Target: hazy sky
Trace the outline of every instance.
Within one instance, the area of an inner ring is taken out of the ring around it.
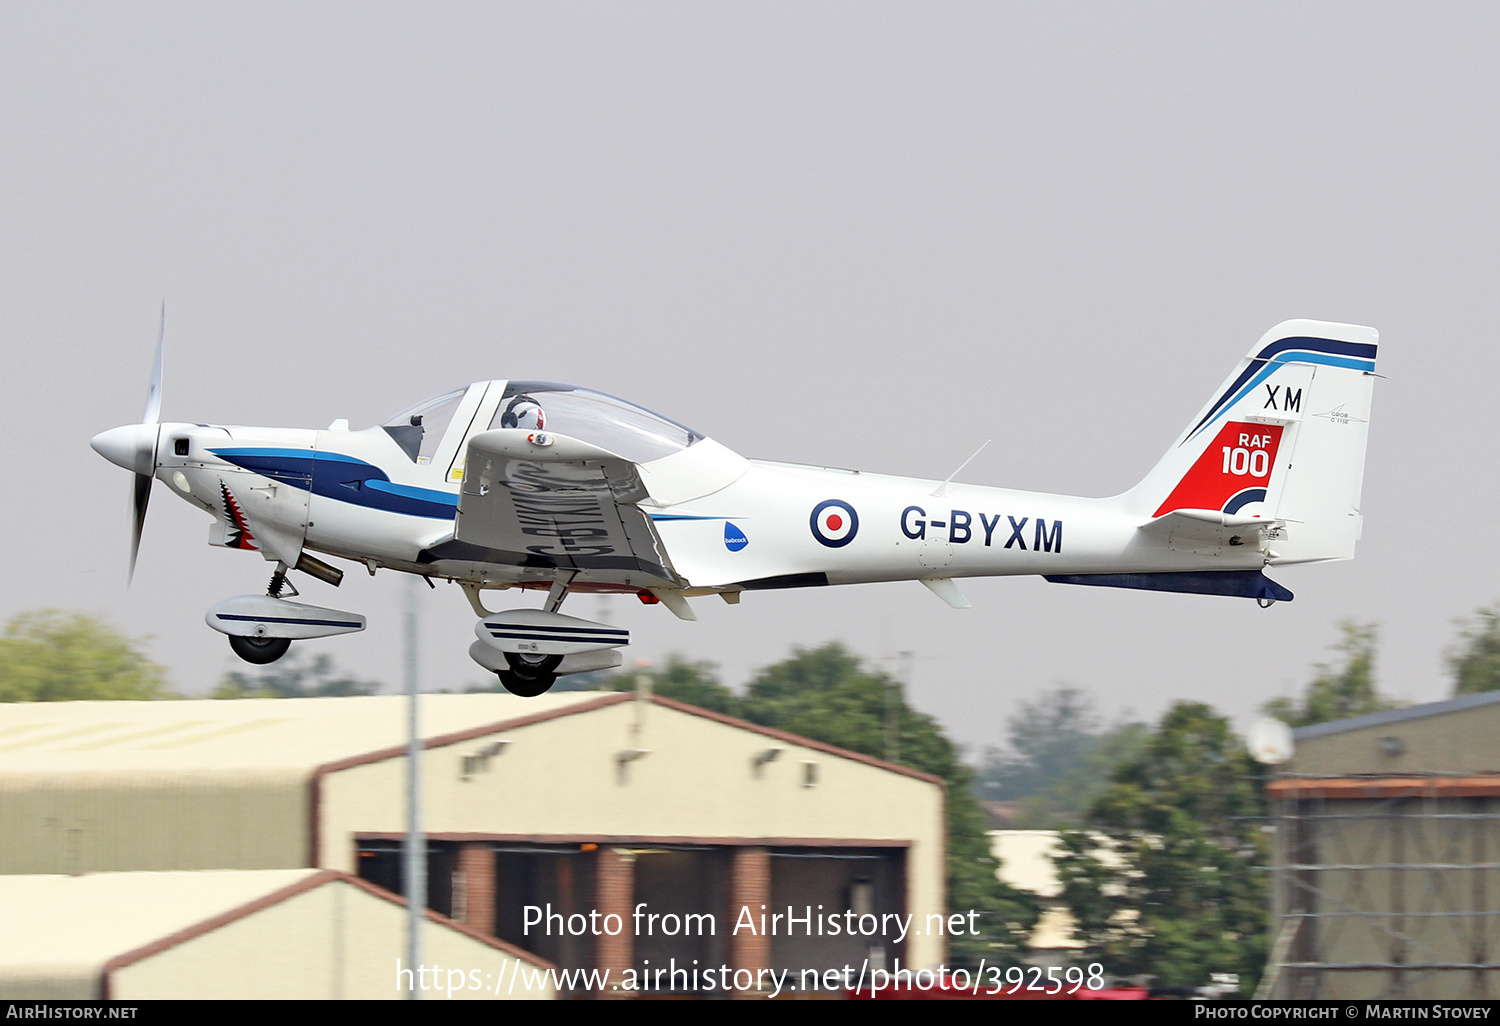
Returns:
[[[157,485],[133,590],[126,590],[130,478],[87,448],[96,431],[140,419],[161,298],[168,306],[164,420],[316,427],[342,416],[359,428],[458,383],[502,376],[570,381],[622,395],[692,426],[746,455],[942,479],[988,437],[965,481],[1100,496],[1133,485],[1263,331],[1291,316],[1375,325],[1382,341],[1364,496],[1365,534],[1354,562],[1272,571],[1298,598],[1265,612],[1246,600],[1074,588],[1027,578],[964,583],[975,609],[954,612],[916,583],[748,595],[739,607],[701,599],[697,624],[623,597],[568,606],[632,629],[630,659],[682,654],[719,663],[732,684],[799,646],[840,639],[875,665],[902,648],[917,652],[911,697],[967,744],[997,742],[1016,703],[1059,681],[1090,689],[1105,711],[1154,716],[1179,696],[1204,699],[1245,721],[1266,698],[1299,692],[1347,617],[1381,624],[1380,686],[1412,702],[1448,697],[1444,654],[1457,618],[1499,598],[1492,532],[1500,188],[1500,12],[1491,4],[818,3],[68,4],[9,2],[0,7],[0,382],[14,453],[0,506],[6,581],[0,617],[43,606],[89,609],[142,636],[183,692],[203,693],[238,662],[202,616],[220,598],[263,589],[270,568],[255,556],[207,547],[208,520]],[[369,632],[307,645],[359,675],[398,678],[402,580],[353,568],[339,592],[308,580],[307,600],[366,612]],[[422,592],[427,685],[457,687],[485,676],[466,656],[474,619],[457,587]]]

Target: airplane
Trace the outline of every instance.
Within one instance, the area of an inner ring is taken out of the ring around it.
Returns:
[[[99,455],[134,474],[131,576],[154,478],[211,516],[210,544],[254,552],[275,565],[266,594],[231,597],[205,614],[241,658],[258,665],[276,661],[294,641],[363,630],[363,615],[297,602],[291,570],[337,586],[344,573],[327,558],[459,583],[477,616],[470,656],[517,696],[541,695],[562,675],[618,666],[630,632],[559,612],[571,593],[624,592],[693,620],[692,598],[715,595],[735,605],[745,592],[871,582],[919,581],[953,608],[970,606],[956,582],[963,578],[1028,574],[1056,583],[1245,597],[1267,606],[1294,596],[1264,575],[1266,567],[1352,558],[1361,530],[1360,500],[1378,337],[1372,327],[1289,319],[1262,336],[1139,484],[1111,498],[1085,498],[962,484],[906,478],[746,458],[692,429],[604,392],[543,381],[486,380],[428,398],[377,426],[352,431],[345,419],[315,430],[160,422],[164,312],[143,421],[103,431],[90,442]],[[491,611],[483,592],[516,588],[546,591],[542,606]]]

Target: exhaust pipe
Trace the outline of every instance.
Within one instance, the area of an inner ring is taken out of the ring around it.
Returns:
[[[343,571],[303,551],[292,569],[300,571],[335,587],[340,585],[344,575]]]

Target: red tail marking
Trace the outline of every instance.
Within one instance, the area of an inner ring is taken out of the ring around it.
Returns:
[[[1153,516],[1158,517],[1178,509],[1202,509],[1221,510],[1235,494],[1247,488],[1266,488],[1273,472],[1284,426],[1239,422],[1225,424]]]

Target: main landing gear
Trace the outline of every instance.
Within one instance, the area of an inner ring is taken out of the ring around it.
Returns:
[[[488,613],[478,601],[477,588],[471,589],[470,600],[482,617],[474,628],[477,639],[470,647],[470,656],[483,667],[495,673],[506,691],[519,697],[535,697],[547,692],[561,675],[616,667],[622,662],[618,648],[629,643],[629,631],[558,613],[569,583],[567,579],[554,582],[544,609],[522,609]]]

